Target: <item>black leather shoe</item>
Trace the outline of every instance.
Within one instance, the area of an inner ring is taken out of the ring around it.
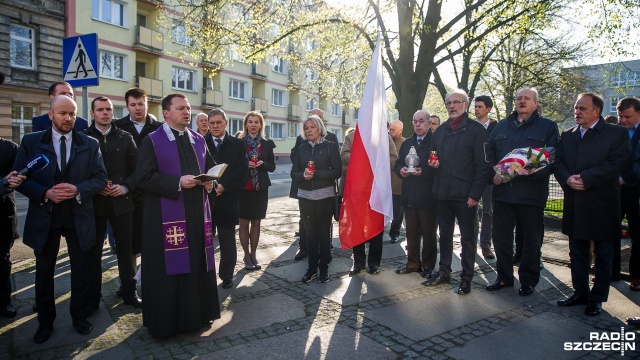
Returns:
[[[83,335],[87,335],[91,332],[93,328],[91,324],[85,319],[81,319],[81,320],[74,321],[73,325],[78,333]]]
[[[518,293],[521,296],[529,296],[533,294],[534,292],[534,287],[532,287],[528,285],[522,285]]]
[[[432,278],[437,273],[432,269],[426,269],[421,273],[421,277],[428,279]]]
[[[307,252],[300,249],[299,249],[296,254],[294,258],[294,260],[298,261],[303,259],[307,256]]]
[[[43,343],[49,339],[53,330],[53,328],[50,324],[49,326],[39,326],[33,338],[33,339],[36,344],[40,344]]]
[[[458,289],[457,290],[457,294],[462,295],[468,294],[471,290],[471,284],[469,280],[462,280],[460,285]]]
[[[401,268],[396,269],[396,273],[399,274],[407,274],[415,272],[419,272],[421,270],[418,268],[414,268],[405,266],[399,267]]]
[[[329,279],[328,273],[321,273],[318,278],[318,283],[326,283],[330,280]]]
[[[224,289],[228,289],[232,288],[233,284],[233,281],[230,279],[226,280],[223,280],[222,284],[222,288]]]
[[[399,239],[398,236],[391,236],[390,238],[390,242],[393,243],[398,243]]]
[[[377,266],[371,266],[368,271],[369,274],[372,275],[376,275],[380,273],[381,271],[379,267]]]
[[[434,286],[442,284],[449,283],[450,282],[450,278],[443,276],[442,273],[438,272],[432,277],[426,281],[421,283],[422,285],[427,286]]]
[[[363,269],[364,271],[364,267],[359,265],[354,265],[349,272],[349,276],[353,276],[358,275],[360,274]]]
[[[590,316],[596,316],[600,314],[602,309],[602,306],[600,302],[596,302],[590,300],[587,305],[585,309],[585,315]]]
[[[487,285],[486,285],[485,289],[488,291],[496,291],[501,289],[505,287],[513,287],[513,284],[508,284],[502,281],[498,280],[497,280],[492,283]]]
[[[13,305],[9,303],[5,305],[0,308],[0,315],[4,316],[2,317],[10,318],[15,317],[17,313]]]
[[[557,301],[557,305],[560,306],[567,307],[579,305],[584,305],[588,303],[588,298],[586,297],[579,297],[575,294],[566,299],[560,300]]]
[[[133,296],[125,298],[123,298],[123,303],[127,305],[130,305],[138,309],[141,309],[142,307],[142,301],[140,297],[138,295],[134,294]]]

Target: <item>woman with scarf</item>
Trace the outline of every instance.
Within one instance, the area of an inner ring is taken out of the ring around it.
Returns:
[[[261,266],[256,257],[256,252],[259,240],[261,219],[265,219],[268,200],[268,188],[271,184],[268,173],[275,171],[275,163],[273,150],[275,146],[274,141],[266,139],[264,118],[259,111],[250,111],[245,115],[243,123],[243,130],[237,137],[244,140],[246,145],[250,177],[244,187],[239,192],[239,239],[244,252],[244,262],[246,270],[259,270]]]
[[[335,205],[335,180],[341,177],[342,169],[340,151],[337,144],[331,141],[325,140],[327,132],[322,120],[317,115],[311,115],[304,122],[302,136],[305,141],[300,145],[294,158],[291,174],[292,180],[297,183],[299,204],[301,216],[307,235],[308,268],[301,281],[307,283],[318,277],[318,282],[324,283],[329,281],[328,272],[328,265],[330,261],[330,250],[331,238],[330,233]]]

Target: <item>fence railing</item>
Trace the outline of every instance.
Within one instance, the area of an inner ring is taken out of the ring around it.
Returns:
[[[562,213],[563,209],[563,200],[564,194],[562,189],[560,185],[552,175],[549,180],[549,194],[546,205],[544,210],[548,212]]]

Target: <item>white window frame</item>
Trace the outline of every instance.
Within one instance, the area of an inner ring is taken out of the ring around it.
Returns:
[[[239,118],[230,118],[229,120],[228,131],[231,136],[235,136],[236,133],[243,130],[243,119]]]
[[[318,48],[319,47],[319,43],[317,39],[311,37],[307,37],[305,42],[306,42],[305,46],[306,44],[307,51],[312,51]]]
[[[175,43],[185,46],[191,46],[191,39],[187,32],[187,30],[185,26],[180,24],[174,24],[174,26],[172,30],[172,41]]]
[[[229,79],[229,98],[232,99],[248,101],[248,82],[242,81],[235,79]],[[238,95],[233,95],[235,91]]]
[[[124,80],[128,79],[127,68],[127,59],[126,55],[110,52],[111,51],[99,50],[99,65],[100,71],[99,73],[101,78],[105,78],[117,80]],[[121,77],[114,76],[113,65],[110,70],[111,74],[106,76],[103,66],[103,55],[109,55],[111,64],[115,64],[115,58],[120,56],[121,60]]]
[[[331,115],[337,117],[341,116],[342,114],[341,107],[339,104],[333,103],[331,107]]]
[[[286,74],[287,68],[287,62],[286,60],[282,58],[277,56],[273,56],[272,63],[272,70],[277,73],[282,74]]]
[[[92,19],[106,23],[116,26],[128,28],[128,18],[129,14],[128,9],[128,3],[114,0],[92,0]],[[109,17],[108,19],[104,13],[103,8],[106,4],[110,4],[109,7]],[[115,22],[116,15],[121,16],[120,22]],[[118,14],[118,9],[122,9],[121,14]]]
[[[280,107],[282,107],[286,106],[286,94],[285,90],[275,89],[276,88],[272,89],[272,105]]]
[[[271,122],[269,126],[269,132],[271,133],[267,133],[268,138],[272,139],[273,140],[284,140],[286,137],[284,123],[278,122]],[[266,126],[265,129],[266,131]]]
[[[240,53],[236,44],[231,44],[229,47],[229,58],[232,60],[240,62],[246,62],[246,60]]]
[[[33,106],[18,104],[12,104],[12,111],[11,116],[12,120],[11,124],[12,134],[12,141],[19,144],[21,140],[24,135],[32,132],[32,119],[35,115],[36,108]],[[15,107],[20,107],[20,113],[19,117],[14,117]],[[19,128],[18,137],[14,131],[14,130],[17,126]],[[24,110],[27,108],[31,108],[31,114]]]
[[[612,113],[617,115],[617,111],[616,107],[618,103],[622,97],[611,97],[610,100],[610,104],[609,113]]]
[[[313,97],[306,97],[305,102],[305,109],[306,111],[310,111],[315,108],[316,108],[317,99]]]
[[[287,137],[289,139],[293,139],[297,138],[298,135],[301,135],[301,123],[299,122],[289,122],[287,128],[288,126]]]
[[[126,107],[124,106],[114,105],[113,108],[113,117],[114,119],[118,119],[122,118],[127,115]]]
[[[172,89],[190,92],[196,92],[197,86],[196,82],[197,80],[197,74],[195,70],[188,69],[174,66],[172,66]],[[188,87],[188,81],[178,79],[183,74],[190,74],[191,80],[191,87]],[[180,86],[180,82],[184,82],[184,86]]]
[[[35,53],[36,55],[35,44],[35,31],[34,29],[16,24],[10,24],[10,62],[12,67],[27,69],[35,69],[36,65],[36,60]],[[14,44],[18,42],[26,43],[30,45],[30,54],[29,59],[30,65],[26,66],[16,62],[16,52],[14,49]],[[16,34],[11,30],[13,28],[19,28],[24,30],[28,30],[30,34],[30,38],[23,37]]]

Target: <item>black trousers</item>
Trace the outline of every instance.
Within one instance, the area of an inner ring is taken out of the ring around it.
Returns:
[[[437,215],[440,232],[440,237],[439,241],[440,249],[439,273],[448,278],[452,272],[451,267],[453,252],[453,237],[456,217],[461,235],[462,252],[461,261],[463,271],[461,275],[461,279],[470,281],[473,277],[477,242],[474,236],[474,228],[473,224],[477,209],[476,206],[469,208],[466,201],[442,200],[437,200]]]
[[[75,229],[59,228],[51,229],[43,250],[40,254],[36,254],[36,278],[35,282],[36,302],[38,310],[38,321],[41,326],[51,326],[56,318],[54,287],[54,273],[61,236],[65,237],[67,243],[71,275],[71,288],[70,311],[71,317],[75,321],[87,318],[89,279],[89,257],[87,253],[82,252]]]
[[[629,235],[632,241],[631,254],[629,261],[629,272],[632,279],[640,280],[640,221],[639,208],[640,186],[630,187],[623,185],[621,188],[621,216],[624,218],[626,214],[629,231]],[[615,236],[612,275],[615,276],[620,275],[621,269],[621,241],[620,236]]]
[[[400,233],[401,226],[403,221],[405,211],[402,202],[401,195],[397,195],[393,194],[392,196],[393,208],[393,219],[390,225],[389,236],[392,237],[398,237]]]
[[[385,232],[380,232],[379,234],[368,240],[363,243],[353,247],[354,265],[361,266],[359,267],[364,268],[366,263],[369,267],[380,266],[382,258],[383,240],[383,233]],[[369,247],[368,258],[367,257],[365,246],[366,243],[369,243]]]
[[[522,247],[522,253],[518,272],[521,285],[534,287],[538,284],[540,276],[540,250],[542,235],[543,208],[495,201],[494,203],[493,232],[494,248],[497,259],[498,280],[510,284],[514,284],[513,265],[513,236],[517,221],[521,225],[523,238]]]
[[[10,251],[14,243],[13,236],[13,231],[11,231],[7,234],[3,234],[0,238],[0,306],[2,305],[11,304],[11,298],[12,288],[10,278],[12,263],[10,257]]]
[[[218,271],[220,280],[232,280],[233,278],[235,267],[237,260],[237,251],[235,233],[235,227],[226,227],[216,226],[219,245],[220,247],[220,261]]]
[[[117,258],[122,297],[126,299],[132,297],[136,292],[136,282],[133,278],[136,272],[136,260],[132,241],[133,233],[133,212],[129,212],[118,216],[96,216],[96,244],[90,253],[90,264],[89,308],[91,308],[98,305],[101,297],[102,271],[101,262],[103,246],[103,236],[107,227],[107,219],[113,228],[114,235],[118,242],[117,249]]]
[[[307,245],[306,232],[302,218],[301,218],[299,222],[299,232],[298,230],[299,238],[299,247],[301,251],[306,253],[307,251]]]
[[[434,270],[437,258],[437,212],[432,210],[408,207],[405,208],[407,251],[407,262],[406,266],[412,268],[423,268],[426,270]]]
[[[580,297],[588,297],[590,300],[598,302],[607,302],[612,272],[611,271],[612,261],[614,250],[614,241],[595,241],[596,266],[595,279],[592,289],[589,288],[590,253],[590,240],[585,240],[575,239],[570,237],[569,242],[572,282],[574,289],[574,294]],[[617,233],[615,237],[620,237]]]
[[[319,269],[321,273],[327,272],[330,259],[331,230],[335,201],[334,197],[330,197],[325,199],[317,200],[299,199],[301,217],[302,217],[306,231],[309,270],[312,271]]]

